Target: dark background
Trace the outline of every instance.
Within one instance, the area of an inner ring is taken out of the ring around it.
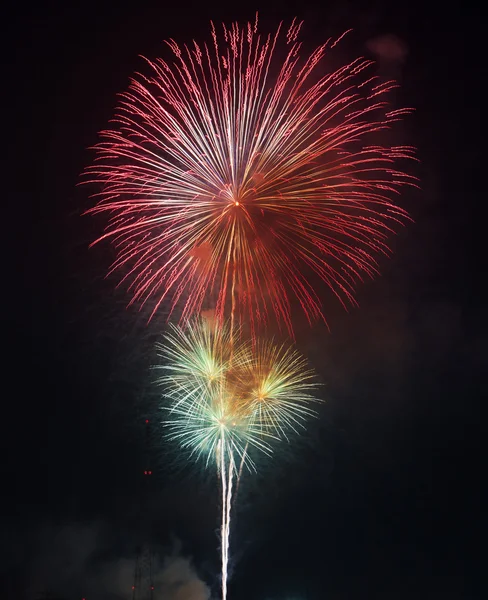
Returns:
[[[359,308],[346,313],[332,302],[327,310],[330,328],[299,329],[297,342],[327,384],[321,418],[291,456],[280,456],[243,484],[232,537],[233,569],[229,598],[233,600],[368,599],[481,599],[481,546],[487,530],[480,495],[482,473],[480,400],[487,391],[481,373],[486,366],[483,211],[487,193],[480,191],[485,172],[481,159],[481,112],[484,45],[478,12],[466,2],[452,11],[446,4],[366,2],[227,4],[87,2],[44,2],[3,8],[3,130],[6,155],[3,192],[5,244],[3,257],[4,319],[6,326],[2,432],[1,598],[21,600],[49,588],[68,598],[130,598],[130,591],[115,595],[133,571],[136,544],[150,537],[161,556],[171,552],[193,559],[193,577],[203,579],[218,598],[218,499],[215,477],[178,464],[176,453],[162,444],[153,425],[150,460],[146,456],[144,419],[154,417],[155,395],[147,369],[155,361],[153,345],[163,327],[163,315],[146,328],[146,315],[126,306],[129,297],[113,278],[103,279],[113,256],[108,244],[88,249],[104,222],[79,215],[92,204],[87,187],[77,187],[80,173],[93,157],[88,150],[113,114],[117,93],[126,89],[130,75],[144,66],[138,55],[156,57],[163,52],[162,40],[171,37],[179,41],[207,38],[208,21],[251,20],[258,7],[265,28],[296,16],[306,19],[302,37],[309,48],[353,26],[355,31],[344,45],[344,53],[366,53],[368,42],[388,33],[399,37],[409,49],[404,64],[380,57],[380,70],[401,80],[398,103],[417,108],[398,134],[419,148],[421,192],[407,194],[402,202],[416,220],[393,240],[394,257],[381,263],[382,277],[359,288]],[[141,514],[142,468],[149,461],[154,467],[148,506]],[[181,593],[178,600],[200,600],[206,596]]]

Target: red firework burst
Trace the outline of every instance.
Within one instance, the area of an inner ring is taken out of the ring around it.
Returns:
[[[287,32],[261,36],[255,25],[224,27],[220,38],[212,24],[212,43],[180,46],[170,39],[173,59],[149,61],[151,75],[136,75],[120,103],[112,129],[102,132],[98,161],[87,170],[87,180],[102,183],[98,204],[89,212],[109,212],[111,221],[101,239],[110,238],[118,249],[113,269],[124,268],[122,281],[128,281],[135,301],[155,300],[152,315],[166,299],[172,311],[179,304],[183,320],[202,310],[212,298],[218,319],[229,315],[248,320],[253,329],[273,314],[292,331],[291,312],[293,298],[297,299],[310,321],[324,314],[314,281],[324,281],[343,303],[352,302],[356,281],[377,271],[376,255],[387,252],[387,239],[398,223],[404,222],[408,215],[392,201],[404,185],[414,185],[414,179],[396,166],[399,159],[412,159],[412,147],[373,145],[374,135],[405,115],[408,109],[392,110],[387,95],[396,85],[367,73],[373,62],[360,58],[330,72],[323,57],[338,42],[331,39],[302,60],[298,36],[302,23],[293,22]],[[280,43],[285,49],[284,60],[277,58]]]

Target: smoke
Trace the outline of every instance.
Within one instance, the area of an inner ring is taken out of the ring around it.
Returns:
[[[158,594],[157,598],[172,600],[210,600],[210,591],[206,584],[199,578],[189,559],[173,552],[173,554],[164,558],[162,566],[155,578],[155,586],[158,590]]]
[[[395,63],[400,64],[404,63],[408,54],[408,48],[406,43],[397,36],[392,34],[386,34],[372,39],[367,42],[367,48],[376,56],[379,61],[387,63]]]
[[[38,533],[28,578],[28,598],[37,598],[42,593],[48,591],[61,597],[86,597],[92,600],[119,600],[131,598],[135,567],[135,553],[127,552],[126,556],[116,556],[114,531],[110,531],[101,523],[85,525],[69,525],[65,526],[45,525]],[[172,548],[155,556],[153,566],[154,600],[210,600],[210,590],[204,581],[198,576],[190,558],[181,554],[181,544],[175,541]]]

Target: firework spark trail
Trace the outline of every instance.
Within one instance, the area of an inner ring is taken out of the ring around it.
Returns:
[[[186,328],[173,325],[163,344],[158,346],[164,361],[160,368],[164,373],[158,380],[164,387],[164,395],[168,403],[162,407],[170,415],[164,423],[168,429],[168,437],[177,442],[195,458],[203,457],[206,464],[216,463],[221,485],[222,519],[221,530],[222,594],[223,600],[227,597],[231,510],[234,499],[234,479],[240,480],[244,466],[251,471],[256,469],[255,456],[272,454],[274,444],[289,438],[290,434],[303,427],[307,419],[316,414],[308,405],[318,400],[311,394],[317,386],[313,381],[314,376],[299,353],[288,346],[259,341],[251,345],[230,337],[231,327],[216,325],[203,320],[190,322]]]
[[[225,444],[223,440],[221,440],[220,453],[220,473],[222,489],[222,507],[221,530],[221,556],[222,570],[221,574],[222,596],[222,600],[226,600],[227,592],[228,560],[229,534],[230,523],[227,518],[227,476],[225,466]],[[229,485],[230,485],[232,474],[229,467]]]
[[[86,180],[102,184],[98,203],[90,212],[109,212],[110,222],[100,239],[111,238],[118,254],[112,269],[121,269],[135,300],[142,303],[154,298],[153,313],[167,298],[172,312],[179,305],[183,322],[200,312],[210,297],[216,298],[216,312],[221,321],[229,317],[234,292],[238,299],[235,316],[238,324],[247,321],[252,331],[274,316],[292,332],[291,303],[297,301],[310,321],[323,316],[322,303],[308,274],[315,273],[343,303],[354,302],[355,282],[377,273],[376,255],[388,252],[387,237],[408,215],[391,200],[406,185],[414,185],[414,179],[397,167],[399,161],[412,158],[413,149],[405,146],[385,147],[373,142],[376,134],[389,128],[409,110],[393,110],[387,101],[395,82],[382,82],[368,71],[373,62],[359,58],[331,72],[323,60],[338,41],[330,40],[302,59],[298,35],[302,24],[294,21],[285,36],[280,26],[275,34],[261,35],[256,24],[224,26],[221,37],[212,24],[212,42],[180,46],[173,40],[167,42],[174,59],[148,61],[152,74],[136,76],[122,98],[112,129],[102,132],[98,161],[88,170]]]
[[[242,474],[248,449],[248,444],[246,444],[241,461],[236,481],[236,485],[235,492],[233,498],[233,502],[235,502],[237,498],[238,493]]]
[[[226,527],[227,527],[225,540],[226,550],[226,562],[223,566],[223,582],[222,586],[223,592],[223,600],[226,600],[227,592],[228,569],[229,555],[230,535],[231,513],[232,487],[234,471],[234,463],[233,456],[231,453],[228,471],[228,481],[226,513]]]
[[[221,552],[222,574],[222,579],[221,583],[222,589],[222,600],[226,600],[227,596],[228,569],[229,557],[230,535],[231,512],[232,496],[232,489],[235,465],[234,464],[232,452],[226,446],[224,433],[222,435],[218,455],[218,459],[222,489],[222,510],[221,533],[221,540],[222,548]],[[226,456],[229,456],[229,463],[226,468]]]

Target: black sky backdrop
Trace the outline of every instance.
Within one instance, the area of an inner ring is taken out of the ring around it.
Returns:
[[[453,10],[443,4],[364,2],[227,4],[88,2],[80,3],[42,2],[4,8],[3,146],[7,154],[3,196],[7,242],[4,252],[4,321],[7,326],[2,446],[1,597],[10,600],[31,598],[48,587],[66,598],[130,598],[130,590],[118,596],[109,576],[121,562],[131,571],[137,545],[150,537],[161,555],[174,551],[191,558],[196,572],[218,598],[218,498],[215,478],[178,464],[174,450],[164,447],[153,428],[151,494],[141,517],[143,493],[141,471],[146,462],[144,419],[154,417],[157,397],[148,372],[164,317],[146,326],[146,314],[126,306],[129,296],[105,275],[114,253],[107,244],[88,249],[104,221],[79,215],[92,204],[87,187],[77,187],[80,173],[92,158],[89,148],[112,116],[117,94],[125,89],[132,73],[144,67],[139,55],[158,57],[164,50],[162,40],[172,37],[179,41],[207,38],[208,21],[251,20],[257,8],[265,25],[275,26],[280,19],[305,18],[303,37],[310,48],[352,26],[355,30],[343,49],[344,55],[368,52],[368,43],[387,34],[397,36],[409,50],[403,64],[380,57],[380,70],[401,80],[397,103],[417,108],[398,134],[419,148],[421,192],[407,194],[402,201],[415,220],[393,240],[394,256],[381,262],[382,276],[358,288],[359,308],[346,313],[327,297],[330,329],[299,327],[297,342],[326,383],[322,416],[291,456],[279,456],[242,489],[232,537],[233,572],[229,596],[232,600],[481,599],[481,549],[487,532],[480,485],[483,475],[481,401],[485,393],[486,350],[482,214],[487,192],[482,192],[481,127],[483,41],[479,14],[466,3]],[[182,600],[199,600],[206,595],[173,596]]]

